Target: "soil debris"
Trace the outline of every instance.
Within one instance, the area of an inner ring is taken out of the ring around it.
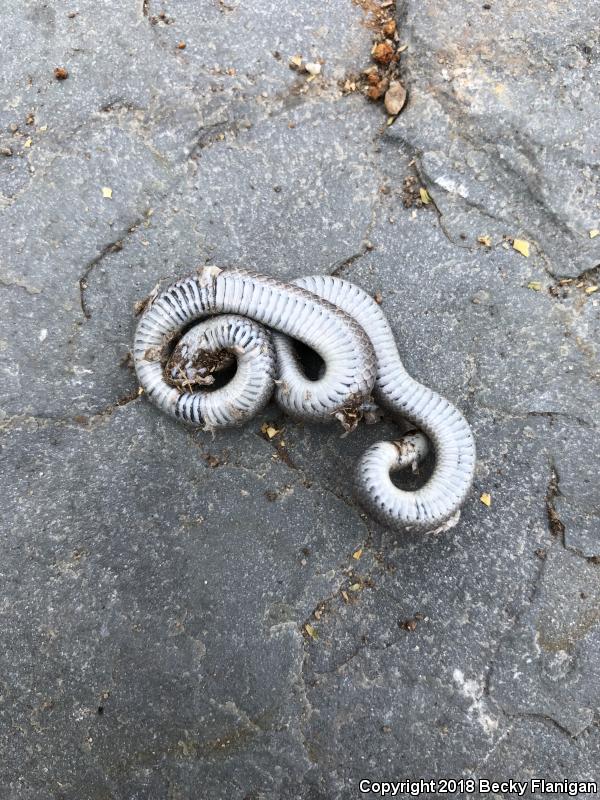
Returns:
[[[431,203],[431,199],[426,189],[420,185],[418,178],[413,175],[409,175],[403,180],[402,194],[403,204],[405,208],[409,208],[413,207],[420,208]]]
[[[414,617],[400,622],[398,623],[400,628],[411,632],[415,631],[419,622],[428,619],[422,614],[417,612]]]
[[[395,55],[393,47],[389,40],[386,40],[375,44],[371,52],[373,60],[380,65],[387,66],[393,61]]]
[[[208,453],[201,455],[207,466],[213,469],[219,467],[221,463],[219,459],[215,455]]]
[[[388,124],[392,124],[406,103],[407,95],[406,89],[401,80],[399,67],[400,55],[407,47],[401,45],[395,17],[396,11],[396,0],[381,2],[374,0],[354,0],[355,4],[359,5],[366,14],[365,24],[373,30],[373,43],[371,51],[371,57],[374,63],[361,71],[359,75],[349,74],[338,83],[344,95],[358,90],[373,102],[383,101],[388,117]]]

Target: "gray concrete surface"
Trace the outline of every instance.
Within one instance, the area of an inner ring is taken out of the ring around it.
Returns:
[[[600,209],[598,193],[598,6],[583,0],[571,4],[410,0],[396,9],[409,102],[389,128],[382,108],[339,86],[368,65],[374,31],[367,1],[157,0],[46,2],[7,0],[1,14],[0,192],[1,406],[0,796],[5,800],[184,800],[202,798],[337,800],[360,797],[359,779],[449,778],[600,780],[600,568],[598,284]],[[141,399],[126,359],[135,323],[132,308],[152,287],[205,263],[243,265],[283,277],[336,271],[381,296],[410,372],[460,405],[472,423],[480,453],[475,484],[457,528],[436,538],[391,534],[363,516],[351,497],[348,472],[359,451],[394,428],[363,428],[343,440],[337,430],[293,424],[272,408],[244,430],[211,436],[181,429]],[[323,61],[322,75],[311,82],[287,66],[293,54]],[[403,184],[412,175],[436,203],[405,208]],[[270,442],[260,434],[266,421],[283,430]],[[514,237],[530,242],[528,259],[511,247]],[[69,70],[66,81],[53,77],[58,65]]]

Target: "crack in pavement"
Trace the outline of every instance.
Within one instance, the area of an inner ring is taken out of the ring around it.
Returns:
[[[86,293],[88,286],[88,280],[91,273],[97,265],[103,261],[109,255],[120,252],[124,247],[126,239],[132,234],[135,233],[147,218],[149,213],[148,208],[144,213],[142,217],[137,218],[133,223],[129,225],[120,237],[103,247],[99,254],[89,261],[82,273],[79,279],[80,301],[81,308],[85,318],[89,320],[92,316],[91,310],[87,302]]]
[[[560,477],[555,464],[551,460],[551,473],[547,488],[545,500],[547,516],[550,530],[553,535],[560,541],[564,549],[583,559],[589,563],[595,565],[600,565],[600,556],[596,555],[588,556],[583,554],[578,548],[568,545],[565,536],[566,528],[556,509],[556,498],[562,496],[560,490]]]
[[[13,430],[18,432],[22,430],[24,425],[35,424],[37,429],[41,430],[50,427],[71,427],[93,429],[97,423],[102,422],[112,415],[114,411],[138,400],[142,395],[141,387],[137,387],[129,393],[120,397],[115,401],[100,409],[86,414],[78,414],[66,416],[54,415],[44,415],[14,414],[0,419],[0,433],[7,433]]]
[[[15,276],[7,276],[5,277],[0,277],[0,286],[7,288],[17,288],[22,289],[29,295],[39,295],[43,290],[29,284],[24,280]]]

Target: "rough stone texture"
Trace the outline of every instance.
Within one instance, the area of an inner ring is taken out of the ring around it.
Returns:
[[[457,777],[600,780],[600,563],[598,299],[598,247],[587,231],[597,226],[595,85],[597,8],[592,4],[491,3],[491,10],[456,0],[407,2],[398,11],[409,104],[391,128],[379,108],[339,89],[338,80],[367,66],[373,34],[364,2],[220,2],[212,0],[61,4],[8,0],[0,33],[4,73],[0,119],[1,197],[0,441],[2,530],[0,622],[0,795],[8,800],[190,800],[201,797],[253,800],[343,800],[358,797],[358,780]],[[369,442],[398,433],[387,421],[340,439],[339,430],[291,423],[273,406],[244,429],[214,436],[186,430],[158,414],[141,396],[125,361],[134,331],[133,304],[153,288],[204,263],[239,264],[283,277],[335,271],[380,294],[410,372],[461,406],[474,428],[479,454],[475,484],[457,528],[436,538],[393,534],[367,519],[351,497],[350,466]],[[411,174],[426,184],[436,205],[404,207],[402,181]],[[311,82],[287,66],[295,53],[324,61],[322,76]],[[501,240],[519,235],[535,243],[527,260]],[[260,434],[265,420],[283,430],[270,442]],[[590,271],[565,285],[552,277]],[[68,80],[54,79],[56,66],[68,68]],[[490,509],[478,501],[482,491],[492,494]],[[491,249],[476,242],[487,233]]]
[[[599,137],[600,125],[595,94],[600,72],[600,45],[596,31],[600,22],[600,8],[594,0],[581,0],[571,4],[542,0],[477,3],[462,0],[403,0],[401,14],[403,37],[409,45],[404,63],[411,90],[409,110],[394,128],[394,134],[419,153],[420,170],[431,189],[448,235],[459,244],[461,232],[472,242],[485,233],[497,242],[505,236],[534,239],[552,274],[573,276],[596,266],[600,260],[600,239],[590,240],[589,231],[599,227],[600,213]]]

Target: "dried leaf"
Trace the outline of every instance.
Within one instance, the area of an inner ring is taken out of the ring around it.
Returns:
[[[585,292],[585,293],[589,295],[594,293],[598,291],[599,287],[597,285],[594,285],[586,287]]]
[[[486,507],[490,507],[492,501],[491,496],[489,493],[485,492],[480,495],[480,500]]]
[[[289,65],[291,69],[300,70],[302,67],[302,56],[297,54],[289,58]]]
[[[422,203],[426,205],[430,203],[431,203],[431,198],[426,188],[422,187],[419,190],[420,198]]]
[[[110,199],[112,199],[112,188],[108,187],[102,187],[102,194],[103,198]]]
[[[490,236],[488,235],[481,235],[483,236],[479,236],[477,241],[481,244],[487,247],[491,247],[492,245],[492,240]]]
[[[350,599],[346,591],[342,590],[341,593],[343,599],[346,604],[350,603]]]
[[[541,283],[537,281],[531,281],[527,283],[527,288],[536,291],[540,291],[541,289]]]
[[[353,559],[358,560],[361,558],[363,551],[362,547],[357,549],[357,550],[353,552],[352,557]]]
[[[266,435],[270,440],[282,431],[276,428],[270,424],[264,423],[261,427],[261,432]]]
[[[528,240],[518,239],[513,239],[513,248],[519,252],[525,257],[529,257],[530,253],[530,246]]]
[[[314,640],[318,640],[318,636],[317,632],[313,626],[308,623],[307,622],[304,626],[304,628],[305,632]]]

